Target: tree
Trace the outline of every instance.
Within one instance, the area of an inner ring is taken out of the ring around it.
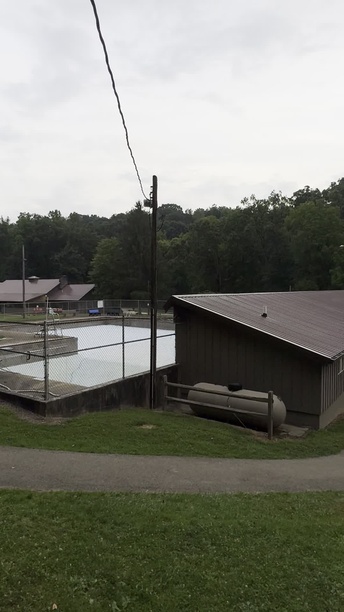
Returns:
[[[96,292],[99,297],[106,299],[119,298],[123,297],[120,276],[119,272],[121,267],[121,257],[119,244],[117,238],[107,238],[100,241],[97,247],[95,255],[91,263],[90,275],[90,279],[96,286]]]
[[[288,211],[288,201],[279,194],[273,193],[265,200],[257,200],[254,196],[244,201],[244,208],[231,209],[223,221],[223,245],[225,264],[225,275],[224,290],[230,292],[269,291],[289,289],[291,258],[287,233],[284,226],[284,221]]]
[[[222,231],[223,225],[221,221],[214,216],[210,215],[197,220],[191,227],[188,238],[189,254],[189,259],[186,265],[190,265],[190,271],[191,287],[192,291],[207,291],[220,292],[223,290],[224,272],[223,242]]]
[[[161,299],[172,293],[272,291],[295,289],[324,289],[332,287],[344,288],[344,251],[339,249],[339,245],[344,243],[344,177],[322,191],[307,186],[297,191],[288,199],[273,191],[267,199],[246,198],[235,208],[214,205],[205,209],[185,210],[171,202],[158,207],[158,294]],[[0,220],[0,280],[21,277],[21,248],[25,243],[27,276],[56,277],[66,274],[71,282],[85,282],[90,278],[95,281],[103,297],[146,298],[149,294],[150,272],[150,216],[138,201],[131,211],[114,215],[110,218],[72,213],[65,219],[57,209],[46,215],[22,213],[15,224],[6,219]]]
[[[338,208],[330,207],[323,203],[309,201],[295,209],[291,210],[286,220],[286,227],[289,234],[293,260],[293,289],[300,290],[318,289],[322,290],[332,288],[333,274],[331,279],[331,273],[336,263],[335,256],[344,240],[343,222],[340,218],[340,214]]]
[[[158,294],[160,299],[164,299],[173,294],[185,294],[190,293],[191,289],[190,277],[191,273],[190,266],[190,251],[188,234],[183,234],[170,240],[158,239]]]
[[[87,262],[85,258],[74,245],[68,242],[64,248],[55,256],[55,263],[57,274],[60,278],[63,274],[67,276],[69,282],[74,283],[83,283],[87,278]]]
[[[136,296],[142,295],[142,299],[146,298],[149,293],[150,267],[150,221],[148,213],[145,211],[141,203],[137,202],[134,208],[127,213],[124,220],[121,234],[118,238],[120,251],[121,265],[120,276],[121,274],[122,297],[131,298],[134,291]]]
[[[323,195],[319,189],[313,189],[308,186],[303,187],[305,188],[299,190],[294,193],[291,199],[292,204],[296,207],[307,202],[324,202],[324,198]]]
[[[9,267],[10,261],[11,253],[14,243],[14,226],[10,223],[9,218],[5,219],[1,216],[0,225],[0,282],[7,279],[6,278],[9,272],[10,266]]]
[[[344,218],[344,178],[342,178],[336,182],[332,182],[328,189],[323,190],[322,194],[324,199],[329,205],[337,207],[340,211],[341,218]]]
[[[184,212],[180,206],[175,204],[165,204],[157,208],[157,224],[164,236],[169,240],[179,236],[182,234],[187,232],[192,221],[192,216],[189,212]]]
[[[121,223],[122,229],[119,237],[102,239],[97,246],[90,270],[90,279],[95,282],[101,294],[107,298],[122,298],[145,299],[149,293],[150,265],[150,236],[149,217],[139,201],[132,210],[127,213]]]
[[[25,249],[27,261],[26,267],[28,276],[35,275],[45,278],[53,278],[57,276],[56,261],[56,255],[66,246],[66,221],[58,211],[52,211],[46,216],[26,214],[20,213],[16,226],[19,242],[25,245]]]

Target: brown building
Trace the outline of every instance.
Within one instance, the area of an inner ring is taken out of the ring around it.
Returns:
[[[198,382],[207,382],[225,385],[231,382],[240,382],[244,388],[259,391],[271,390],[283,399],[287,409],[287,423],[309,426],[317,429],[325,426],[344,410],[344,291],[315,291],[309,292],[197,295],[172,296],[165,307],[173,306],[176,326],[176,360],[179,367],[179,382],[192,385]]]
[[[76,302],[87,298],[88,294],[94,289],[95,284],[69,284],[65,276],[59,279],[43,279],[33,276],[25,280],[24,295],[23,292],[23,280],[7,280],[0,283],[0,303],[22,303],[24,297],[26,303],[44,302],[47,296],[50,302],[67,302],[71,301]]]

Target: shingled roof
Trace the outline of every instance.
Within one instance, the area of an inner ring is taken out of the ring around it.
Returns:
[[[333,360],[344,354],[344,290],[335,291],[310,291],[230,294],[173,295],[166,305],[166,310],[173,305],[178,305],[188,308],[196,309],[212,316],[223,318],[294,345],[312,353],[328,359]],[[261,316],[266,312],[266,316]]]

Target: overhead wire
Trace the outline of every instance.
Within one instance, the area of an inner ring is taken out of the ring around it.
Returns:
[[[106,64],[110,77],[113,91],[117,101],[117,104],[120,115],[125,133],[126,142],[136,173],[139,182],[140,188],[145,200],[149,200],[145,194],[142,182],[138,168],[130,143],[129,139],[129,135],[124,115],[122,109],[119,96],[118,94],[114,77],[110,64],[108,53],[106,45],[101,29],[100,22],[96,5],[95,0],[90,0],[92,6],[96,24],[98,34],[103,50]]]

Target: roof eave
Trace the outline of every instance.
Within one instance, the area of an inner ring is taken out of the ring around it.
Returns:
[[[174,295],[169,298],[164,308],[168,305],[167,311],[172,306],[183,306],[188,308],[191,310],[195,310],[203,312],[214,318],[230,321],[235,324],[242,327],[253,330],[256,332],[268,337],[273,338],[297,349],[304,351],[308,354],[320,358],[327,363],[332,363],[341,355],[336,355],[332,357],[310,349],[287,340],[278,336],[232,318],[219,313],[214,312],[206,308],[196,304],[190,303],[184,296]]]

